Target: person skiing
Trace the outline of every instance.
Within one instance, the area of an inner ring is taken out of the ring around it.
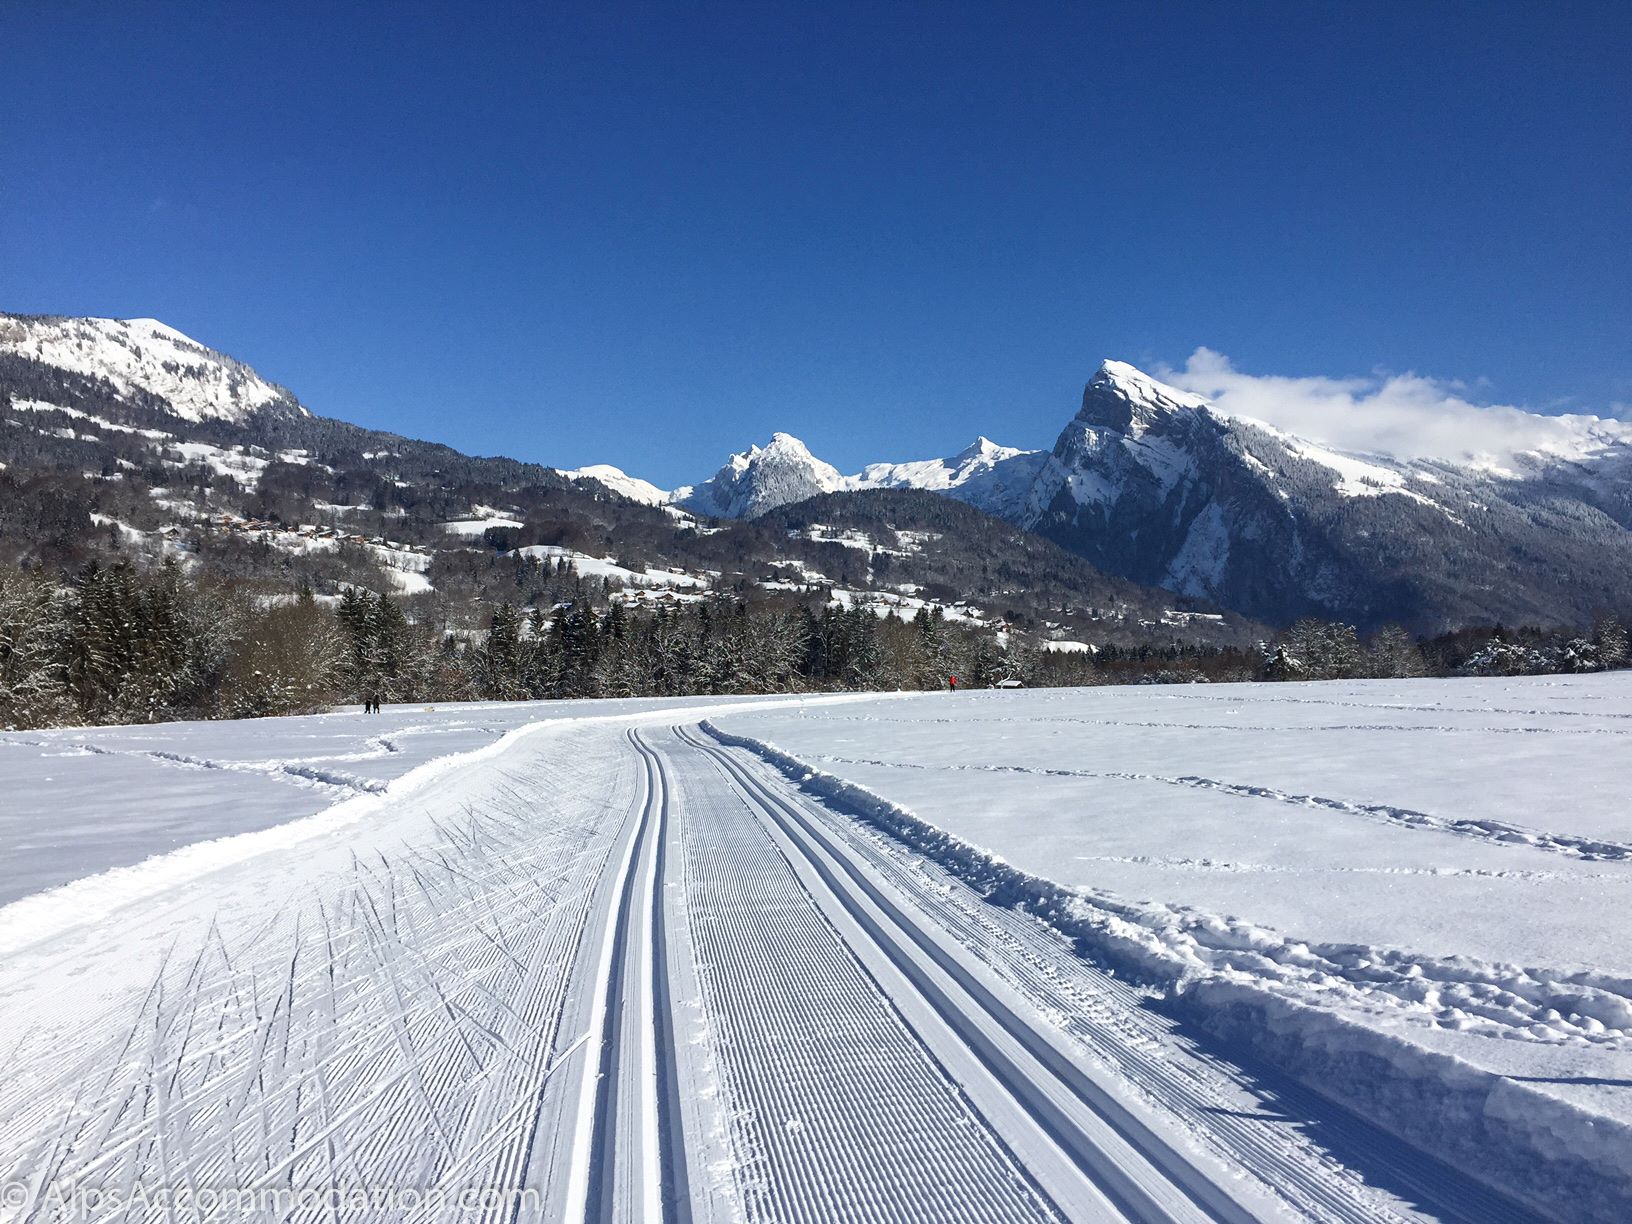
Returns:
[[[948,680],[950,692],[955,692],[958,684],[958,679],[956,675],[950,675]]]

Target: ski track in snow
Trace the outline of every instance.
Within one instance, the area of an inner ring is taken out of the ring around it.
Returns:
[[[1204,1054],[1168,1019],[1151,1009],[1149,993],[1082,958],[1056,931],[1015,909],[998,904],[880,830],[869,828],[826,808],[813,805],[807,810],[847,844],[868,867],[920,907],[926,922],[948,931],[1050,1022],[1079,1044],[1083,1057],[1116,1071],[1145,1102],[1183,1119],[1191,1136],[1227,1160],[1269,1180],[1299,1214],[1314,1219],[1354,1220],[1398,1218],[1353,1173],[1287,1131],[1286,1121],[1330,1113],[1328,1108],[1304,1089],[1285,1081],[1269,1086]],[[1443,1168],[1354,1118],[1327,1118],[1355,1148],[1384,1150],[1400,1180],[1423,1191],[1444,1180]],[[1512,1212],[1511,1206],[1464,1185],[1457,1187],[1491,1220]]]
[[[30,738],[15,734],[0,735],[0,746],[28,747],[43,750],[54,756],[92,755],[150,760],[162,766],[208,770],[221,770],[261,776],[272,780],[349,794],[380,794],[389,788],[389,781],[327,767],[323,762],[359,762],[387,758],[403,751],[398,741],[410,735],[478,731],[500,735],[510,728],[456,723],[436,728],[405,728],[365,739],[363,749],[347,752],[309,755],[296,759],[231,760],[205,757],[159,749],[112,748],[80,739],[64,738]]]
[[[1034,717],[981,715],[981,723],[1018,724],[1046,735],[1059,736],[1065,733],[1048,729],[1057,726],[1125,727],[1219,733],[1280,734],[1382,732],[1488,735],[1632,736],[1632,728],[1554,727],[1511,727],[1416,723],[1327,723],[1300,725],[1279,725],[1226,722],[1197,723],[1168,720],[1146,720],[1065,716]],[[882,718],[876,715],[835,715],[831,720],[871,723],[906,721],[917,724],[966,725],[963,719],[944,717],[913,717],[899,720]],[[1449,713],[1454,711],[1438,707],[1420,707],[1427,712]],[[1344,705],[1348,703],[1304,701],[1300,704]],[[1527,711],[1513,713],[1550,714],[1564,711]],[[1371,709],[1380,707],[1356,705],[1347,708]]]
[[[1080,960],[1054,931],[1011,909],[999,906],[896,841],[789,788],[786,780],[715,746],[710,753],[789,854],[802,854],[836,897],[874,931],[891,926],[902,941],[890,955],[904,965],[916,949],[924,958],[915,971],[931,999],[943,990],[940,1014],[965,1034],[984,1015],[1018,1038],[1022,1054],[1037,1059],[1013,1090],[1033,1115],[1048,1116],[1050,1105],[1031,1093],[1051,1082],[1110,1129],[1099,1133],[1099,1153],[1126,1142],[1106,1192],[1129,1196],[1109,1211],[1135,1218],[1241,1218],[1241,1212],[1290,1211],[1309,1219],[1375,1220],[1411,1217],[1413,1209],[1372,1189],[1284,1122],[1333,1111],[1303,1090],[1284,1084],[1275,1091],[1180,1039],[1171,1024],[1149,1011],[1149,996]],[[1529,1213],[1340,1111],[1325,1121],[1343,1134],[1350,1151],[1387,1164],[1397,1184],[1432,1201],[1439,1219],[1528,1220]],[[1194,1153],[1198,1148],[1272,1186],[1278,1206],[1215,1199]],[[1138,1112],[1128,1109],[1123,1091],[1183,1124],[1177,1144],[1143,1132]],[[1103,1218],[1079,1201],[1067,1208],[1072,1218]],[[1114,1090],[1090,1068],[1111,1068]],[[1085,1167],[1102,1176],[1106,1170],[1090,1158]],[[939,987],[931,980],[937,967],[947,974]],[[698,734],[681,732],[684,742],[702,743]]]
[[[45,1004],[0,1026],[0,1181],[23,1180],[35,1198],[0,1219],[54,1219],[52,1188],[157,1186],[511,1188],[540,1195],[536,1209],[502,1200],[458,1218],[638,1220],[1230,1220],[1291,1216],[1332,1221],[1530,1220],[1528,1211],[1297,1085],[1230,1062],[1151,1006],[1158,996],[1081,957],[1070,938],[884,830],[815,798],[751,753],[652,715],[518,738],[339,831],[189,881],[130,917],[174,932],[163,958],[87,1011],[73,1005],[95,934],[67,932],[62,953],[31,948],[27,981],[0,976],[0,997]],[[1288,988],[1421,1013],[1404,953],[1308,946],[1194,913],[1159,915],[1212,970],[1275,976]],[[1479,1025],[1511,1025],[1516,1010],[1556,1002],[1632,1007],[1602,982],[1494,978],[1474,963],[1417,964],[1417,989],[1460,1000]],[[130,750],[174,768],[253,770],[343,789],[360,780],[311,762],[221,762],[165,750]],[[447,1220],[427,1203],[395,1213],[319,1204],[291,1218]],[[1089,896],[1094,921],[1135,928],[1154,914]],[[1610,1017],[1589,1040],[1618,1041],[1632,1028],[1632,1010]],[[185,1210],[154,1215],[129,1204],[91,1219],[199,1218]],[[112,750],[50,739],[31,746]],[[381,736],[364,753],[397,751]]]
[[[688,821],[684,839],[690,903],[708,1011],[714,1018],[725,1084],[737,1112],[732,1131],[748,1172],[740,1194],[752,1218],[787,1220],[862,1218],[913,1221],[1047,1220],[1055,1217],[834,930],[808,897],[765,827],[747,804],[714,802],[704,818]],[[835,1176],[832,1153],[848,1152],[843,1177]],[[923,1178],[926,1157],[944,1168],[934,1179]],[[703,802],[708,794],[695,787],[687,796]]]

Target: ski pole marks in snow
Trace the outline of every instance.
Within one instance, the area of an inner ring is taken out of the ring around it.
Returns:
[[[338,880],[315,879],[280,909],[227,938],[217,925],[187,957],[172,957],[118,1027],[94,1043],[95,1021],[22,1036],[0,1087],[0,1176],[43,1186],[408,1186],[445,1189],[519,1185],[530,1119],[574,1034],[559,1033],[570,966],[609,844],[603,805],[562,806],[563,782],[596,774],[596,764],[580,755],[566,768],[487,786],[466,807],[426,813],[426,834],[389,851],[370,847]],[[597,784],[622,808],[629,797],[628,770],[617,760]]]

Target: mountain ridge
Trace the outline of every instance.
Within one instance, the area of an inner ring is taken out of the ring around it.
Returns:
[[[15,425],[34,429],[17,454],[69,451],[76,440],[97,439],[107,480],[129,471],[156,471],[140,439],[158,443],[163,465],[194,465],[195,479],[219,478],[254,491],[266,472],[322,462],[370,495],[335,493],[334,500],[389,505],[380,470],[409,460],[381,458],[408,447],[413,461],[391,478],[412,484],[449,469],[478,477],[462,516],[477,502],[494,506],[517,479],[585,507],[611,497],[658,515],[663,531],[703,532],[702,523],[748,522],[809,498],[879,491],[924,491],[965,503],[1081,556],[1104,574],[1276,624],[1311,615],[1372,627],[1393,619],[1425,630],[1492,621],[1583,622],[1598,612],[1632,608],[1632,430],[1596,418],[1565,433],[1574,443],[1514,456],[1508,467],[1364,454],[1333,448],[1228,411],[1118,360],[1105,360],[1087,384],[1079,407],[1048,451],[1000,446],[984,436],[948,458],[869,465],[846,477],[788,432],[736,454],[704,482],[668,492],[608,464],[559,471],[507,460],[473,460],[455,451],[378,434],[313,416],[291,393],[244,365],[152,320],[106,320],[0,315],[0,382]],[[92,411],[105,400],[119,411]]]

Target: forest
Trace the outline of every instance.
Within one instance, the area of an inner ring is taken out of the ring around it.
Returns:
[[[118,562],[89,566],[74,577],[40,567],[0,567],[0,727],[11,729],[311,713],[354,701],[430,702],[946,688],[954,675],[963,687],[1225,682],[1596,671],[1628,664],[1627,631],[1612,617],[1584,630],[1486,627],[1420,639],[1391,627],[1365,637],[1343,624],[1306,620],[1251,648],[1175,642],[1062,653],[1017,644],[999,630],[950,621],[935,609],[908,618],[835,603],[716,595],[691,601],[630,605],[576,575],[568,562],[546,568],[542,582],[554,603],[489,602],[481,611],[484,632],[455,632],[413,620],[399,599],[355,587],[321,599],[308,587],[279,597],[220,576],[196,577],[174,561],[146,569]]]

